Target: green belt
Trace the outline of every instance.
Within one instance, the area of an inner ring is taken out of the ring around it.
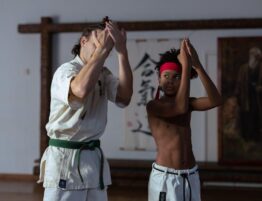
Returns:
[[[70,149],[77,149],[76,156],[76,157],[78,161],[78,172],[81,180],[83,183],[83,179],[80,170],[80,155],[82,150],[92,150],[92,152],[96,148],[100,151],[101,157],[100,168],[100,172],[99,177],[100,187],[103,191],[104,188],[103,173],[104,160],[103,153],[100,147],[100,140],[92,140],[88,142],[80,142],[63,140],[55,139],[50,139],[49,141],[49,145],[52,146],[65,148]]]

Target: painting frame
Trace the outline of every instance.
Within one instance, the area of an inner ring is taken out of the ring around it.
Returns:
[[[262,78],[262,70],[258,70],[262,67],[261,59],[262,45],[262,36],[246,36],[244,37],[223,37],[217,39],[218,45],[218,67],[219,85],[223,98],[223,105],[219,108],[218,115],[218,130],[219,156],[218,160],[219,164],[226,165],[262,166],[262,138],[261,129],[262,110],[261,91],[256,90],[261,86]],[[253,51],[260,55],[260,60],[258,65],[252,64],[255,63],[250,55],[254,55]],[[254,66],[252,68],[247,66]]]

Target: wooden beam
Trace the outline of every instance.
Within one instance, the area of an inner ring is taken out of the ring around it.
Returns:
[[[257,166],[258,167],[250,166],[234,166],[222,165],[218,163],[214,162],[197,162],[199,169],[200,178],[202,187],[205,182],[232,182],[249,183],[247,182],[254,183],[261,183],[262,181],[261,167]],[[127,186],[135,183],[135,185],[140,185],[145,188],[148,182],[152,166],[153,161],[137,160],[109,160],[112,178],[114,185],[121,186]]]
[[[50,91],[52,76],[52,34],[46,27],[52,25],[52,19],[50,18],[42,18],[41,21],[41,100],[41,107],[40,112],[41,110],[40,129],[40,151],[41,155],[43,154],[45,150],[48,145],[48,138],[45,126],[48,121],[50,109]]]
[[[128,31],[140,31],[175,30],[199,30],[222,29],[247,29],[262,28],[262,18],[251,18],[249,19],[221,19],[199,20],[188,20],[166,21],[146,21],[124,22],[118,22],[119,26],[124,27]],[[94,25],[100,22],[91,22],[89,23],[72,23],[50,24],[44,26],[48,31],[53,33],[72,32],[81,32],[85,27]],[[41,24],[21,24],[17,26],[20,33],[40,33],[42,29]]]

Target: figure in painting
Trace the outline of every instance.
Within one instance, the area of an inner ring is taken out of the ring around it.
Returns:
[[[239,109],[239,122],[238,122],[240,129],[240,133],[242,137],[246,140],[254,140],[252,141],[262,140],[262,61],[262,54],[261,50],[257,47],[252,47],[249,51],[249,58],[248,62],[240,66],[238,71],[235,92],[235,96],[236,96]]]

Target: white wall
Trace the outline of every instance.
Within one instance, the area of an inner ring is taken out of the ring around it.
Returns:
[[[72,1],[66,0],[0,0],[0,42],[1,46],[0,61],[0,144],[0,173],[15,173],[28,174],[32,173],[33,161],[39,157],[39,150],[40,82],[40,37],[36,34],[21,34],[17,32],[17,25],[27,23],[39,23],[42,16],[50,16],[55,18],[56,22],[75,22],[98,21],[104,16],[108,15],[113,19],[121,21],[162,20],[193,19],[234,18],[254,18],[262,17],[262,0],[251,0],[247,1],[243,0],[222,0],[218,1],[202,0],[186,0],[182,1],[172,0],[141,0],[137,1],[123,0],[76,0]],[[217,143],[215,129],[207,125],[216,126],[216,116],[215,111],[210,111],[207,115],[213,121],[206,125],[206,114],[202,113],[199,118],[192,117],[198,121],[193,127],[200,132],[199,137],[193,137],[194,149],[198,160],[217,160]],[[57,57],[54,63],[56,65],[67,60],[71,57],[70,53],[63,54],[58,51],[61,49],[65,52],[70,50],[72,44],[67,44],[65,40],[56,40],[60,38],[55,38],[55,43],[59,46],[53,55]],[[208,41],[204,36],[195,42],[208,47],[213,40],[216,34],[210,35]],[[211,44],[209,62],[213,65],[216,61],[216,53],[215,44]],[[117,120],[109,121],[108,130],[115,130]],[[216,65],[209,69],[211,75],[216,77]],[[210,143],[205,142],[206,130],[212,133],[208,139]],[[254,35],[261,35],[261,30],[256,30],[251,33]],[[245,34],[245,32],[240,33],[232,31],[229,35],[236,34]],[[69,37],[77,40],[78,35],[74,34]],[[122,111],[118,110],[117,114],[121,119]],[[202,57],[205,61],[205,52]],[[63,49],[64,45],[69,48]]]

